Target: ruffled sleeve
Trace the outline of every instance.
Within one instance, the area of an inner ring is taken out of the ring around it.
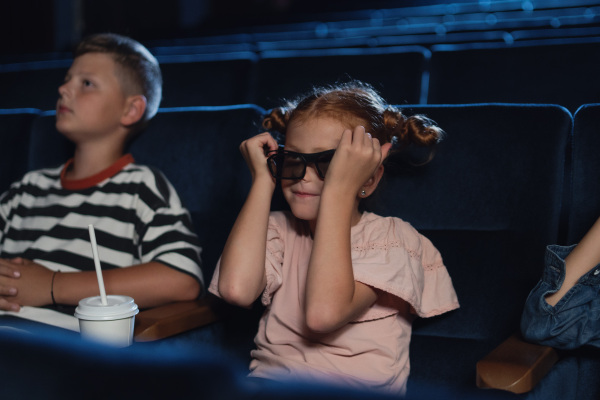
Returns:
[[[407,302],[419,317],[431,317],[458,308],[459,304],[450,277],[439,252],[427,238],[420,234],[409,224],[398,218],[382,217],[366,212],[357,226],[353,227],[352,236],[352,255],[355,280],[370,286],[387,295],[380,295],[380,300],[356,320],[362,321],[380,318],[397,313],[403,302]]]
[[[269,217],[266,247],[265,270],[267,283],[262,295],[261,301],[265,305],[269,305],[274,292],[281,286],[282,280],[282,270],[284,243],[282,233],[285,228],[286,220],[284,213],[280,212],[272,212]],[[209,291],[219,297],[223,297],[219,294],[218,283],[221,259],[219,258],[209,287]]]
[[[220,298],[222,298],[218,289],[218,281],[219,277],[220,263],[221,259],[219,258],[209,286],[208,291],[213,294]]]
[[[266,280],[266,286],[261,298],[262,304],[266,306],[270,304],[274,293],[281,287],[282,281],[282,270],[284,250],[284,245],[283,234],[287,222],[285,214],[281,212],[272,212],[269,219],[267,234],[265,266]]]

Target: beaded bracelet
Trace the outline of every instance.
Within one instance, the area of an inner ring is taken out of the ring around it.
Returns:
[[[53,306],[57,306],[57,304],[55,300],[53,288],[54,284],[55,277],[57,273],[60,273],[60,271],[54,271],[53,276],[52,274],[51,289],[51,297],[53,305]]]

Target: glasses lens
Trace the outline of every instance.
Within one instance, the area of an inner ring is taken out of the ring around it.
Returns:
[[[330,163],[332,158],[333,158],[334,152],[327,154],[320,155],[315,162],[316,166],[321,178],[324,179],[328,169]]]
[[[278,155],[276,154],[269,157],[268,156],[267,163],[268,167],[273,177],[277,179],[279,176],[278,177],[279,172],[278,167],[278,158],[277,160]]]
[[[281,167],[281,179],[302,179],[304,176],[306,163],[304,161],[300,156],[291,154],[285,154],[282,158]]]

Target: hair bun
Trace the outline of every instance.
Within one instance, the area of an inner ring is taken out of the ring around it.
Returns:
[[[390,142],[394,137],[396,143],[391,143],[396,147],[405,147],[414,144],[420,146],[433,146],[441,140],[443,135],[443,130],[437,126],[435,122],[424,115],[418,114],[407,117],[399,110],[391,106],[386,108],[383,114],[383,118],[386,131],[388,131],[388,137]]]
[[[432,146],[440,142],[444,133],[442,129],[436,125],[434,121],[423,115],[414,115],[407,118],[404,125],[406,126],[405,131],[406,131],[405,135],[409,143],[407,144],[413,143],[420,146]]]
[[[284,107],[278,107],[273,109],[263,118],[262,125],[263,128],[269,131],[276,131],[284,135],[285,135],[287,128],[289,120],[290,113],[288,109]]]

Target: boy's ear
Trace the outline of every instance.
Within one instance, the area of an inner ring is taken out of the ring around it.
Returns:
[[[126,126],[130,126],[134,124],[140,120],[143,116],[145,111],[147,102],[145,96],[141,95],[132,95],[127,98],[123,115],[121,119],[122,125]]]

